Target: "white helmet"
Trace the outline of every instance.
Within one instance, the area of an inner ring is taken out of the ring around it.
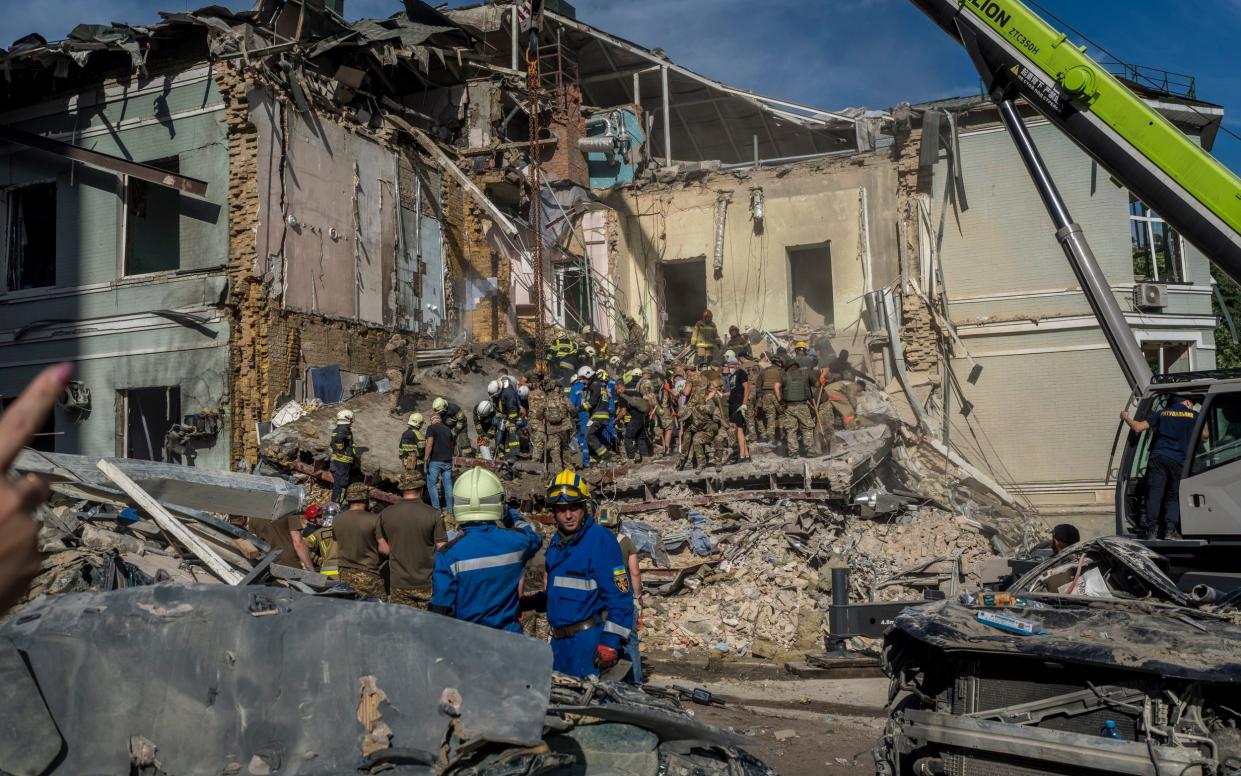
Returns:
[[[530,393],[530,387],[527,385],[522,385],[518,387],[518,394],[521,399],[527,399]]]
[[[488,470],[476,467],[467,470],[455,479],[453,488],[454,518],[457,523],[498,521],[504,518],[504,488],[498,477]]]
[[[614,355],[607,360],[609,364],[614,367],[619,367],[621,363],[621,359],[618,355]]]
[[[585,352],[591,357],[595,356],[597,352],[594,346],[589,345],[585,348]]]
[[[596,372],[589,366],[581,366],[577,373],[577,377],[586,380],[591,380]]]
[[[494,380],[489,382],[486,388],[487,392],[489,396],[494,396],[500,393],[501,389],[499,381]]]
[[[432,408],[435,412],[440,413],[447,409],[448,405],[447,400],[442,397],[438,397],[433,401]]]
[[[481,417],[489,417],[494,414],[494,405],[488,400],[483,400],[476,406],[475,413]]]
[[[735,351],[730,349],[725,351],[723,355],[724,360],[727,361],[734,359],[736,359],[736,355]]]
[[[408,425],[413,428],[420,428],[424,422],[423,414],[415,412],[410,415],[408,419]]]
[[[336,423],[344,425],[349,425],[352,423],[354,416],[354,411],[347,409],[340,409],[336,415]]]

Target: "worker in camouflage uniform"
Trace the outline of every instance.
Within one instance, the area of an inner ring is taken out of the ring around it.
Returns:
[[[744,426],[747,442],[758,439],[756,434],[758,407],[758,388],[759,366],[748,354],[739,354],[738,359],[740,363],[740,368],[746,373],[746,380],[750,387],[746,404],[746,411],[744,415],[745,422]]]
[[[574,434],[574,414],[559,383],[549,379],[544,385],[544,399],[540,412],[544,425],[544,447],[550,471],[561,471],[565,467],[564,454]],[[535,462],[542,462],[545,454],[541,451],[534,453]]]
[[[781,405],[777,389],[783,378],[782,365],[778,357],[773,358],[764,352],[759,358],[758,374],[755,393],[759,418],[756,418],[758,437],[766,441],[775,441],[782,424]]]
[[[549,398],[541,383],[536,382],[532,387],[527,397],[526,425],[529,436],[532,461],[537,465],[544,466],[547,449],[547,433],[545,416],[545,411]]]
[[[841,350],[837,357],[828,364],[824,371],[825,392],[835,414],[839,418],[843,428],[852,429],[856,424],[856,406],[861,391],[855,376],[859,374],[848,362],[848,350]]]
[[[387,366],[385,374],[391,385],[389,412],[395,415],[400,413],[400,404],[405,394],[405,390],[408,384],[409,352],[409,339],[398,333],[394,333],[385,345],[385,359]]]
[[[362,482],[350,483],[344,496],[349,507],[335,518],[333,527],[337,543],[337,558],[340,580],[353,589],[359,596],[383,599],[385,595],[384,584],[379,572],[381,559],[389,554],[389,547],[381,532],[379,516],[368,510],[369,486]]]
[[[798,457],[804,452],[809,455],[817,455],[816,424],[809,402],[817,386],[794,358],[789,363],[777,388],[777,394],[782,404],[782,425],[787,443],[788,457]]]

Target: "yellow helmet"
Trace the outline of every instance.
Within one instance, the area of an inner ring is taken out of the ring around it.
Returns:
[[[503,518],[504,508],[504,489],[498,477],[490,471],[479,467],[475,467],[468,470],[455,480],[453,488],[454,514],[457,523],[498,521]]]
[[[438,397],[433,401],[432,408],[436,413],[442,412],[447,408],[448,404],[447,400],[442,397]]]
[[[424,419],[422,414],[415,412],[410,415],[408,419],[408,425],[413,428],[419,428],[423,425]]]
[[[808,349],[808,343],[805,341],[796,341],[794,346],[795,350],[804,350]]]
[[[569,504],[575,504],[590,501],[590,493],[588,484],[579,474],[571,469],[566,469],[557,474],[549,483],[546,497],[548,505]]]

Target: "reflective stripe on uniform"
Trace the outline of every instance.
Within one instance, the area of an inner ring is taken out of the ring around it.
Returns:
[[[523,562],[524,554],[520,551],[469,559],[455,562],[450,567],[454,575],[466,572],[519,564]]]
[[[631,630],[622,626],[609,621],[604,623],[603,630],[604,632],[616,634],[622,638],[627,638],[630,636]]]
[[[592,591],[598,588],[596,581],[592,579],[584,579],[560,576],[552,579],[552,586],[585,591]]]

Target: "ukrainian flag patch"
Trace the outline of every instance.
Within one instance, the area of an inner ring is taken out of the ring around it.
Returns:
[[[618,590],[623,593],[628,593],[630,588],[627,570],[623,567],[615,567],[613,571],[614,581]]]

